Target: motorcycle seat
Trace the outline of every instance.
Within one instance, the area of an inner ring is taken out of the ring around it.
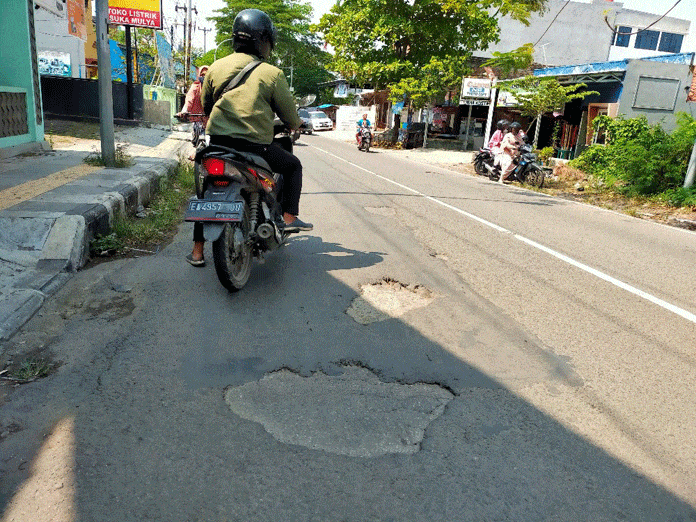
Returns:
[[[235,159],[247,162],[255,165],[272,173],[273,171],[265,159],[260,156],[253,153],[216,145],[210,145],[204,148],[203,148],[197,152],[196,157],[197,162],[202,155],[218,155],[222,156],[228,154],[232,154],[237,157]]]
[[[255,164],[260,167],[270,172],[274,172],[273,171],[264,158],[255,154],[248,152],[241,151],[237,151],[238,154],[244,158],[249,162]]]

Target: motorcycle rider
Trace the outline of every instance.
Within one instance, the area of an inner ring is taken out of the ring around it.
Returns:
[[[494,133],[490,139],[488,143],[488,147],[495,159],[500,152],[500,145],[507,130],[510,123],[508,120],[502,119],[496,123],[497,130]]]
[[[194,114],[203,114],[203,108],[201,100],[201,87],[208,69],[209,67],[204,65],[200,67],[197,78],[191,85],[185,99],[184,105],[179,113],[176,114],[176,117],[181,117],[185,114],[193,113]],[[207,118],[203,116],[191,116],[187,121],[194,122],[200,122],[205,125],[207,122]]]
[[[362,119],[358,120],[356,124],[357,126],[356,136],[356,140],[358,145],[360,144],[360,132],[361,128],[365,127],[367,128],[371,128],[371,123],[368,118],[368,114],[364,113],[362,117]]]
[[[244,9],[236,17],[233,24],[233,41],[234,53],[216,61],[210,66],[204,80],[201,93],[204,112],[209,117],[206,130],[210,143],[256,154],[265,159],[273,171],[283,174],[282,208],[285,231],[308,231],[313,229],[313,225],[298,218],[302,181],[302,166],[299,159],[273,142],[275,114],[294,131],[302,126],[303,122],[298,115],[293,97],[284,74],[280,69],[267,63],[276,41],[277,34],[273,23],[267,14],[257,9]],[[204,266],[203,248],[204,244],[203,227],[197,222],[194,226],[194,248],[186,261],[195,266]],[[241,84],[223,94],[225,88],[247,64],[259,60],[263,62],[250,72]]]
[[[519,134],[521,126],[518,122],[512,122],[509,126],[507,134],[505,134],[500,146],[500,154],[495,158],[499,161],[501,172],[499,182],[503,183],[507,178],[514,168],[514,160],[517,155],[521,141]]]

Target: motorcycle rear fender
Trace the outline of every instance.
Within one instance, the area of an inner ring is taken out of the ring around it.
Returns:
[[[203,223],[203,227],[204,237],[206,241],[212,242],[217,240],[221,235],[224,227],[224,223]]]
[[[209,184],[202,199],[211,201],[244,202],[244,198],[240,191],[245,187],[237,182],[233,182],[223,189],[217,189]]]

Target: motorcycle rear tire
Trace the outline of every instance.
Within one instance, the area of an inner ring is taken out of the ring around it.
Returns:
[[[488,175],[488,171],[485,167],[482,160],[477,160],[479,161],[474,160],[474,166],[475,172],[479,175],[483,176],[487,176]]]
[[[248,203],[245,204],[242,222],[236,223],[226,223],[220,236],[212,245],[214,264],[218,278],[222,285],[231,292],[236,292],[242,289],[248,281],[251,272],[252,258],[252,246],[249,241],[250,229]],[[240,252],[236,254],[234,250],[234,240],[235,234],[241,234],[242,240]]]
[[[538,188],[542,188],[544,183],[545,178],[545,174],[544,170],[538,167],[534,166],[530,168],[525,177],[525,183],[533,186]]]
[[[202,199],[203,197],[203,174],[202,167],[200,163],[196,162],[194,165],[194,176],[196,196],[197,198]]]

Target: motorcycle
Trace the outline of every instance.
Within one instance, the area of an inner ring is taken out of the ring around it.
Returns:
[[[193,122],[191,141],[196,149],[199,147],[207,144],[205,132],[205,127],[201,121],[197,120]],[[179,121],[186,123],[191,121],[191,118],[198,117],[204,117],[205,115],[201,113],[182,113],[175,116]]]
[[[199,149],[195,155],[194,168],[196,196],[189,201],[184,218],[187,222],[202,223],[205,239],[212,242],[213,259],[217,276],[222,285],[232,292],[240,291],[247,282],[251,273],[252,257],[262,260],[265,253],[276,249],[283,245],[294,230],[288,230],[284,224],[280,202],[282,187],[282,174],[274,173],[263,158],[255,154],[217,145],[209,145]],[[291,154],[293,146],[291,137],[286,135],[273,139]],[[275,125],[274,130],[275,135],[286,131],[285,126]]]
[[[363,150],[368,153],[372,142],[372,134],[371,129],[367,126],[361,126],[358,131],[358,150]]]
[[[474,169],[477,174],[484,176],[488,176],[489,172],[485,165],[494,166],[494,155],[490,148],[486,147],[482,147],[476,155],[474,156],[473,161]]]
[[[537,157],[532,151],[532,145],[525,143],[520,146],[518,155],[514,160],[515,166],[513,170],[508,176],[507,180],[512,181],[518,181],[539,188],[543,186],[546,175],[544,170],[536,161]],[[487,175],[492,181],[498,181],[501,174],[500,166],[495,164],[493,155],[490,150],[486,148],[482,148],[474,158],[474,167],[476,172],[481,175]]]

